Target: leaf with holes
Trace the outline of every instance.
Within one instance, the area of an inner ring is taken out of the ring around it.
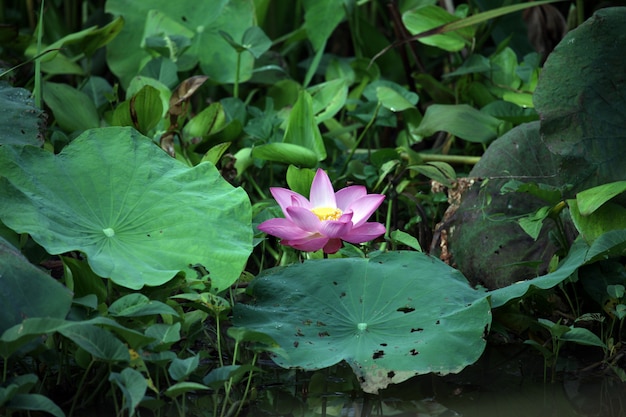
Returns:
[[[212,164],[206,162],[191,168],[168,156],[149,139],[130,128],[112,127],[86,131],[57,155],[35,147],[4,146],[0,148],[0,169],[1,221],[18,233],[28,233],[52,255],[77,250],[84,252],[93,271],[100,276],[112,279],[115,283],[133,289],[164,284],[181,271],[194,278],[197,274],[193,265],[201,264],[209,270],[213,291],[226,289],[238,278],[245,265],[252,247],[251,207],[246,192],[227,183]]]
[[[351,258],[316,260],[266,271],[252,282],[251,291],[255,301],[250,305],[237,304],[234,309],[234,324],[268,334],[285,350],[286,356],[274,356],[274,361],[282,367],[298,367],[309,370],[324,368],[344,360],[350,364],[366,392],[374,393],[392,383],[401,382],[415,375],[433,372],[444,374],[458,372],[478,359],[486,345],[482,335],[491,323],[490,307],[484,293],[472,289],[460,273],[437,259],[418,252],[400,251],[381,254],[373,258]]]

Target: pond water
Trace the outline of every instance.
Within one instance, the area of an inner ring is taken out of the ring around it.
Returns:
[[[404,417],[597,417],[626,416],[626,386],[611,371],[595,367],[592,371],[580,372],[581,366],[579,359],[562,358],[555,382],[550,382],[551,370],[547,369],[547,382],[544,383],[544,358],[526,346],[489,349],[477,363],[467,368],[459,374],[443,376],[425,375],[388,388],[377,395],[364,395],[360,393],[332,390],[341,386],[342,376],[351,372],[347,365],[339,365],[331,371],[320,371],[303,378],[299,394],[289,398],[284,395],[275,395],[273,404],[262,404],[249,412],[248,416],[325,416],[359,417],[389,416]],[[314,395],[316,381],[321,374],[326,380],[327,391],[320,395]],[[299,399],[300,407],[294,405],[294,401]],[[310,388],[309,392],[305,392],[308,383]],[[274,389],[281,390],[277,384]]]

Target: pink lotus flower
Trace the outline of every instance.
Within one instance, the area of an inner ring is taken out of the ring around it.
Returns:
[[[365,222],[381,204],[386,196],[379,194],[368,194],[364,186],[349,186],[335,193],[329,178],[323,169],[318,169],[311,186],[310,201],[301,195],[288,189],[274,187],[269,189],[286,217],[271,219],[260,224],[257,229],[281,239],[281,244],[305,251],[316,251],[322,248],[325,253],[335,253],[341,248],[342,240],[352,243],[362,243],[373,239],[385,233],[385,227],[379,222]]]

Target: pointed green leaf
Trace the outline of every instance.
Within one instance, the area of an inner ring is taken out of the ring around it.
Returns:
[[[315,115],[316,123],[318,124],[333,117],[342,109],[346,102],[348,93],[348,85],[345,79],[336,79],[312,86],[306,90],[312,96],[313,112]]]
[[[418,101],[412,102],[397,92],[393,89],[385,86],[379,86],[376,90],[376,94],[378,99],[384,107],[394,112],[400,112],[414,107],[417,102]]]
[[[449,133],[471,142],[488,143],[497,137],[499,128],[505,122],[481,112],[470,106],[465,104],[457,105],[445,105],[435,104],[428,107],[423,119],[415,133],[422,136],[429,136],[439,131],[445,131]]]
[[[66,84],[47,82],[43,86],[43,98],[45,102],[51,109],[55,119],[61,128],[68,132],[81,131],[100,126],[100,120],[94,103],[86,94]]]
[[[186,378],[194,372],[198,368],[199,362],[199,356],[195,355],[185,359],[178,358],[174,359],[168,368],[168,372],[171,377],[176,381],[180,381]]]
[[[245,31],[242,38],[242,44],[246,50],[252,54],[256,58],[258,58],[270,48],[272,44],[272,42],[267,36],[262,29],[258,26],[252,26]]]
[[[309,196],[312,183],[315,176],[316,171],[312,169],[306,168],[299,168],[293,165],[290,165],[287,170],[286,179],[288,185],[290,189],[304,196]]]
[[[109,380],[116,384],[121,391],[125,400],[126,409],[128,410],[128,415],[131,417],[135,414],[136,409],[143,398],[146,392],[148,385],[147,381],[141,373],[131,368],[126,368],[120,373],[110,373]]]
[[[581,215],[586,216],[591,214],[605,203],[614,197],[626,191],[626,181],[618,181],[604,184],[579,192],[576,196],[576,201]]]
[[[449,13],[443,8],[433,5],[427,5],[425,6],[410,10],[402,15],[402,20],[409,32],[413,34],[418,34],[452,22],[460,21],[460,18]],[[434,46],[452,52],[458,51],[464,48],[470,41],[474,34],[474,29],[470,27],[466,27],[454,32],[449,32],[442,34],[420,38],[419,41],[427,45]]]
[[[345,16],[344,2],[335,0],[307,0],[304,2],[305,16],[305,20],[304,27],[307,33],[307,36],[313,46],[315,52],[321,50],[337,26]]]
[[[316,166],[319,161],[315,152],[303,146],[289,143],[270,143],[252,148],[252,154],[253,157],[262,159],[311,168]]]
[[[111,362],[129,361],[130,359],[128,348],[108,331],[96,326],[89,324],[75,323],[74,325],[62,327],[58,329],[59,333],[71,340],[96,358],[104,361]]]
[[[90,265],[97,274],[129,288],[138,289],[145,285],[161,285],[181,271],[195,278],[197,274],[192,265],[200,264],[209,269],[213,290],[220,291],[231,285],[239,276],[251,251],[252,236],[250,203],[246,192],[227,183],[212,164],[206,163],[190,168],[168,156],[151,141],[130,128],[110,128],[94,129],[84,133],[57,155],[32,147],[23,148],[4,146],[0,148],[0,187],[0,193],[5,197],[0,209],[0,219],[11,228],[22,233],[28,233],[50,253],[55,254],[76,250],[85,252]]]

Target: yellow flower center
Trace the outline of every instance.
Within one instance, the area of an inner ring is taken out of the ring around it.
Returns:
[[[337,208],[323,207],[318,207],[310,210],[322,221],[329,220],[338,220],[341,216],[343,214],[341,210]]]

